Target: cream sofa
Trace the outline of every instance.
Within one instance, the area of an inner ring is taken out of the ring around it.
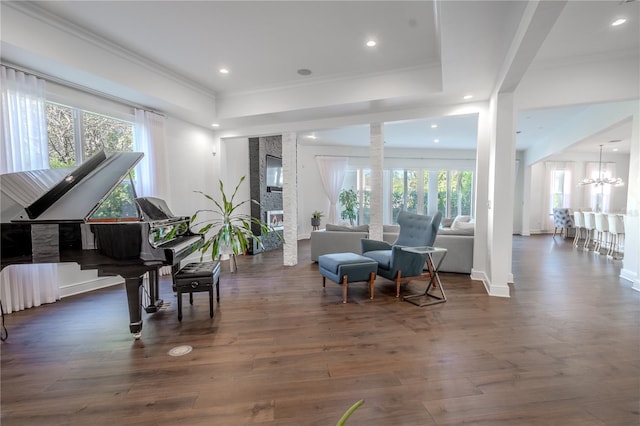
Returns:
[[[470,274],[473,263],[473,243],[474,235],[472,226],[463,227],[461,224],[464,219],[455,224],[450,220],[444,219],[443,223],[454,225],[442,227],[438,232],[434,245],[438,247],[448,248],[447,254],[439,271]],[[350,227],[327,224],[327,229],[312,232],[310,240],[311,250],[311,260],[317,262],[318,256],[330,253],[349,252],[361,254],[361,238],[368,238],[368,226]],[[383,240],[392,243],[396,240],[399,232],[399,225],[383,225]]]

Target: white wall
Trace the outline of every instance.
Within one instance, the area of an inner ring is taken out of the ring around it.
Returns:
[[[202,196],[193,191],[199,190],[208,193],[217,191],[220,174],[220,168],[218,164],[218,156],[212,153],[217,149],[215,136],[212,130],[196,126],[176,118],[170,117],[166,123],[166,140],[169,169],[167,169],[169,185],[169,195],[166,201],[174,214],[180,216],[190,216],[195,210],[207,206],[206,202]]]
[[[230,138],[224,139],[221,145],[222,161],[221,168],[222,178],[225,188],[225,193],[230,196],[235,187],[243,176],[245,176],[245,180],[239,188],[236,196],[236,200],[250,200],[249,145],[248,138]],[[251,215],[251,207],[248,202],[236,211],[240,214]],[[215,193],[219,194],[217,181]]]

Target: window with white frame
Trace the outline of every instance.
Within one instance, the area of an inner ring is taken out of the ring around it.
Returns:
[[[571,175],[569,171],[565,169],[556,169],[551,171],[551,183],[550,192],[549,209],[548,213],[551,214],[554,208],[570,207],[570,189]]]
[[[417,169],[393,169],[383,171],[383,220],[385,224],[396,224],[399,212],[403,210],[423,214],[429,214],[439,210],[445,217],[454,217],[458,215],[473,215],[473,202],[474,185],[473,172],[469,170],[439,170]],[[347,171],[342,189],[354,189],[358,194],[359,207],[357,216],[358,224],[368,224],[370,218],[371,170],[363,168]]]
[[[72,167],[80,164],[99,151],[133,151],[133,123],[59,104],[47,102],[47,127],[49,151],[49,164],[51,168],[63,168]],[[137,217],[137,210],[134,202],[135,194],[133,184],[130,179],[124,179],[110,194],[93,216],[95,218],[128,217]]]
[[[51,168],[63,168],[70,167],[80,164],[100,150],[113,151],[133,151],[133,123],[76,108],[55,103],[47,102],[47,127],[49,150],[49,163]]]

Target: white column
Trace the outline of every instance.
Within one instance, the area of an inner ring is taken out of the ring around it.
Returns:
[[[284,233],[285,243],[283,249],[283,264],[286,266],[292,266],[297,264],[298,259],[297,252],[298,248],[297,243],[298,216],[297,201],[298,186],[297,177],[297,141],[295,132],[287,132],[282,134],[283,178],[284,176],[283,189],[283,213],[285,218]]]
[[[523,173],[523,186],[522,190],[523,192],[522,197],[523,201],[522,210],[522,221],[521,236],[530,236],[530,218],[531,196],[531,166],[520,165],[524,168]]]
[[[384,154],[384,135],[382,123],[375,123],[370,125],[370,151],[371,173],[371,205],[369,229],[369,238],[376,240],[382,240],[383,234],[382,230],[383,218],[383,184],[382,180],[383,176]]]
[[[476,222],[474,239],[473,262],[471,277],[477,280],[482,280],[489,293],[488,283],[490,282],[488,272],[488,248],[487,234],[489,195],[488,189],[489,185],[490,164],[489,160],[490,156],[490,146],[492,134],[493,120],[493,115],[490,110],[490,105],[488,105],[478,113],[478,137],[477,146],[475,180],[476,184],[475,199],[475,216]]]
[[[428,195],[429,193],[427,211],[425,214],[430,215],[434,215],[438,210],[438,170],[429,170],[428,189]]]
[[[492,101],[495,105],[494,130],[490,146],[490,169],[489,186],[490,202],[488,206],[488,245],[490,249],[489,266],[489,295],[509,297],[509,290],[508,283],[514,281],[511,269],[512,257],[513,210],[514,190],[515,156],[515,112],[513,92],[496,94],[492,97]]]
[[[624,253],[623,267],[621,271],[621,277],[632,282],[633,289],[640,291],[640,178],[640,113],[637,108],[633,116],[630,157],[629,166],[629,182],[626,183],[627,187],[627,206],[625,218],[625,230]]]

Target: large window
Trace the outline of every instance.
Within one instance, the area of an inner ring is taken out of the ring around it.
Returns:
[[[569,207],[569,194],[565,190],[565,179],[568,183],[570,181],[569,172],[566,170],[558,169],[552,171],[551,177],[550,200],[550,208],[548,213],[552,213],[555,208]]]
[[[454,217],[458,215],[473,215],[473,172],[468,170],[393,169],[385,171],[383,175],[383,215],[385,224],[396,224],[399,212],[403,210],[423,214],[429,214],[439,210],[446,217]],[[359,206],[358,211],[358,224],[370,224],[371,169],[358,169],[347,172],[343,188],[357,190]]]
[[[51,168],[60,168],[71,167],[81,163],[100,150],[113,151],[133,151],[133,123],[74,108],[53,103],[47,103],[47,125],[49,145],[49,163]]]

